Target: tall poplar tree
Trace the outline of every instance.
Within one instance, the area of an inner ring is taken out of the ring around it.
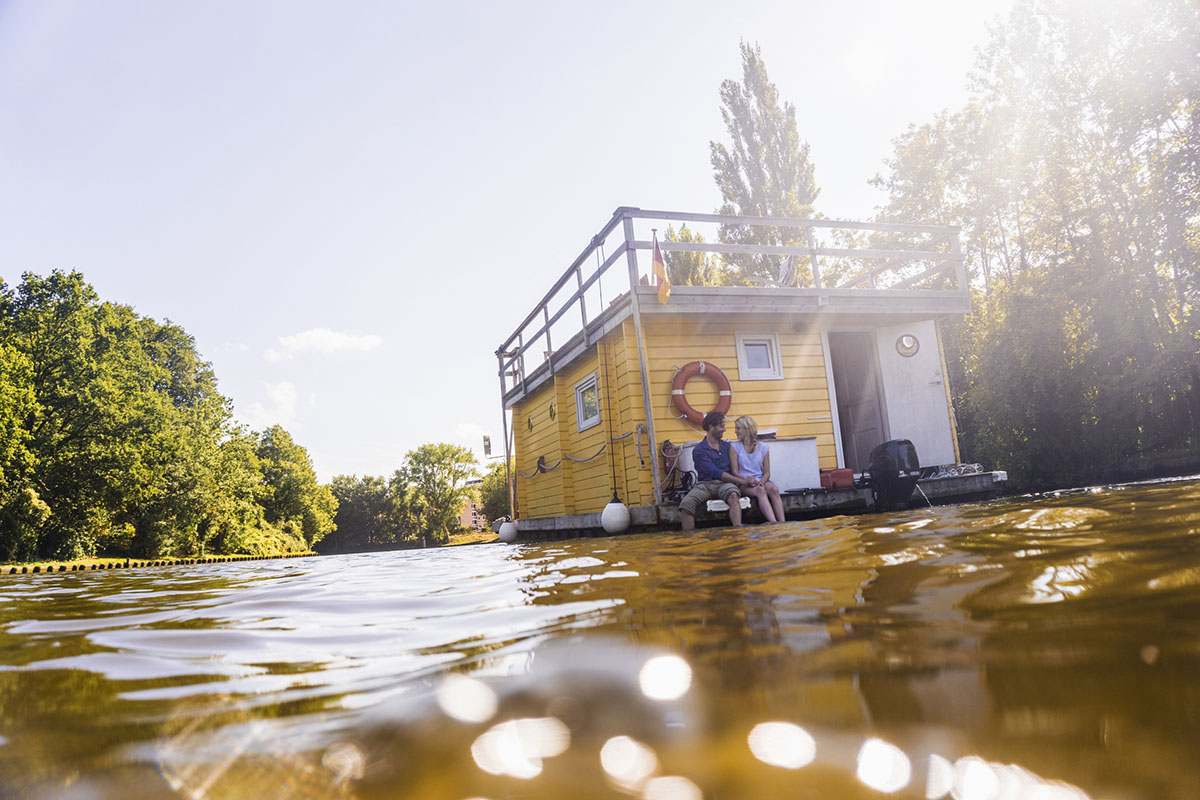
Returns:
[[[664,256],[669,278],[671,284],[681,286],[715,286],[726,285],[729,281],[728,271],[718,257],[702,251],[667,251]],[[684,223],[677,231],[669,225],[663,238],[668,242],[704,243],[704,236],[693,231]]]
[[[720,87],[722,117],[730,137],[729,145],[713,141],[710,146],[714,177],[724,201],[717,213],[746,216],[811,217],[818,192],[807,143],[799,139],[795,105],[781,102],[776,86],[769,80],[759,47],[742,41],[740,48],[743,66],[743,81],[725,80]],[[751,244],[804,244],[803,231],[768,227],[722,225],[719,240],[728,243]],[[737,279],[774,278],[780,256],[734,254],[726,257]],[[811,271],[802,265],[798,270],[800,286],[811,282]]]

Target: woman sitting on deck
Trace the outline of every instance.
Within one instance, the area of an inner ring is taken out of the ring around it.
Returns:
[[[772,523],[785,520],[781,496],[778,488],[770,479],[770,451],[766,444],[758,441],[758,431],[756,421],[751,416],[740,416],[735,422],[735,432],[737,439],[731,445],[735,457],[732,461],[733,473],[752,479],[752,483],[743,486],[742,492],[757,499],[759,507],[767,521]]]

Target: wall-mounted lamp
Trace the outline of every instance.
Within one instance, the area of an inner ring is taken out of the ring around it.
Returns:
[[[913,334],[902,334],[896,341],[895,347],[898,354],[904,357],[912,357],[918,352],[920,345],[919,340]]]

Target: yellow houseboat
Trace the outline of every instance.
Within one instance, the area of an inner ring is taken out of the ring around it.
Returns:
[[[602,524],[601,513],[615,496],[629,509],[627,528],[641,530],[678,525],[677,503],[690,466],[688,446],[703,437],[699,416],[714,408],[752,416],[772,443],[772,477],[781,488],[788,517],[869,509],[873,496],[860,478],[872,449],[888,440],[911,440],[922,466],[919,502],[992,495],[1006,474],[961,464],[938,321],[971,310],[967,280],[956,227],[694,214],[621,207],[497,350],[505,436],[513,527],[507,525],[504,538],[534,539],[584,535],[627,526]],[[702,277],[718,258],[742,259],[758,277],[746,285],[661,285],[658,251],[668,263]],[[696,234],[723,226],[722,242]],[[683,234],[658,238],[657,229],[678,226]]]

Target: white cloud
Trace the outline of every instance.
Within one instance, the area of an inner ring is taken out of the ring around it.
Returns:
[[[276,362],[307,352],[315,352],[325,354],[350,351],[365,352],[374,350],[383,344],[382,338],[373,334],[358,335],[342,331],[336,331],[326,328],[313,328],[294,335],[278,337],[279,348],[268,348],[263,355],[266,360]]]
[[[300,428],[296,423],[297,390],[295,384],[286,381],[275,384],[266,383],[267,402],[253,402],[242,416],[244,422],[257,431],[278,424],[290,430]]]

